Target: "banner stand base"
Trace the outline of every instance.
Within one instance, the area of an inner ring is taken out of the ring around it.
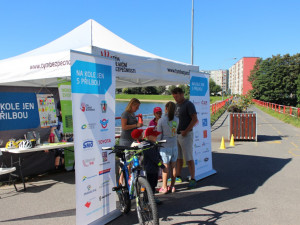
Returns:
[[[106,224],[111,221],[122,215],[121,211],[118,209],[115,210],[109,213],[97,220],[92,222],[93,223],[88,224],[91,225],[101,225]]]
[[[213,169],[211,170],[206,172],[199,175],[195,176],[195,180],[198,181],[212,175],[217,173],[217,171]]]

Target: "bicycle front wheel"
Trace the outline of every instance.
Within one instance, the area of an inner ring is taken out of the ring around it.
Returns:
[[[152,190],[150,185],[148,181],[143,177],[138,177],[136,187],[136,200],[137,212],[140,225],[141,224],[151,224],[155,225],[159,224],[157,208]]]

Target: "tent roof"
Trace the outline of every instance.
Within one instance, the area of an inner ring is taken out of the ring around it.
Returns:
[[[63,62],[70,59],[70,50],[75,50],[98,55],[102,55],[105,49],[111,51],[111,55],[121,56],[128,60],[129,64],[134,67],[138,64],[143,64],[138,66],[135,74],[123,72],[116,75],[126,83],[122,84],[117,80],[117,87],[132,86],[139,86],[164,85],[168,84],[181,83],[186,81],[186,73],[182,74],[181,71],[199,71],[198,67],[164,58],[155,55],[137,47],[126,41],[110,31],[95,21],[90,19],[68,33],[53,41],[43,46],[23,54],[0,61],[0,85],[43,86],[56,86],[56,77],[70,77],[70,66],[64,66],[49,68],[50,66],[46,68],[42,66],[49,62]],[[165,82],[158,82],[164,78]],[[134,82],[135,78],[139,82]],[[141,68],[142,66],[147,68]],[[166,73],[161,71],[167,71]]]
[[[101,48],[107,49],[118,52],[128,54],[145,57],[155,58],[169,61],[182,64],[186,63],[178,62],[155,55],[137,47],[134,45],[121,38],[94,20],[90,19],[66,34],[51,42],[45,45],[35,49],[23,54],[10,58],[12,59],[16,59],[25,57],[36,56],[47,54],[52,54],[58,52],[70,50],[84,50],[88,46],[93,46]]]

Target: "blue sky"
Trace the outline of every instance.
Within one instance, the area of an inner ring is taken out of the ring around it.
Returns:
[[[49,1],[33,0],[22,1],[12,0],[8,1],[0,0],[0,60],[21,54],[46,44],[65,34],[89,19],[93,19],[127,41],[151,53],[174,60],[191,63],[191,6],[192,0],[101,0],[53,0]],[[246,56],[267,58],[279,54],[283,55],[288,53],[292,55],[300,52],[300,0],[250,0],[246,1],[236,0],[194,0],[194,64],[199,66],[201,70],[227,69],[239,59]]]

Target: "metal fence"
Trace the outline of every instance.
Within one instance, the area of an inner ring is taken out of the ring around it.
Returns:
[[[289,106],[282,105],[268,102],[261,101],[259,100],[253,99],[252,101],[257,104],[266,108],[268,108],[274,110],[276,112],[298,118],[300,117],[300,108]]]

